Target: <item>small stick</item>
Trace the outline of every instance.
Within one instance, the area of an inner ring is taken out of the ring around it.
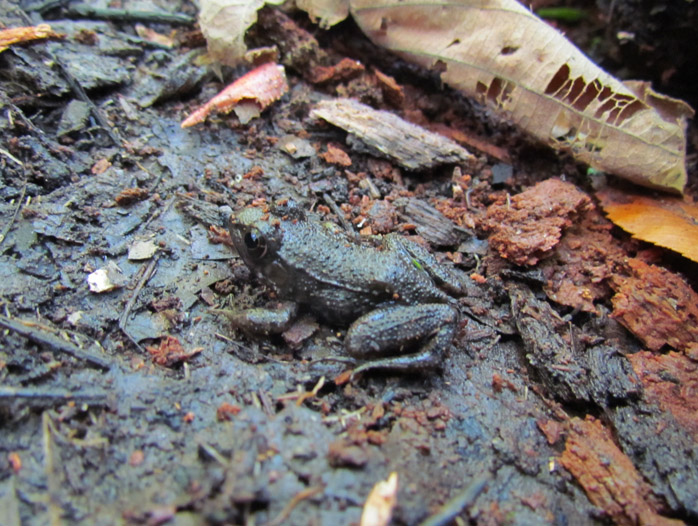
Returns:
[[[159,254],[156,254],[142,275],[129,300],[122,315],[119,320],[119,327],[121,330],[138,349],[142,350],[141,346],[130,336],[126,330],[126,326],[130,313],[141,290],[153,274],[156,265],[159,259]]]
[[[59,500],[59,487],[60,483],[57,478],[55,473],[54,456],[54,442],[52,434],[53,428],[51,418],[48,411],[44,411],[42,415],[42,427],[44,458],[44,472],[47,481],[48,499],[47,507],[48,505],[49,524],[52,526],[59,526],[63,524],[62,520],[63,510],[58,502]]]
[[[279,526],[284,523],[296,506],[302,501],[311,497],[324,490],[324,486],[312,486],[301,491],[294,496],[282,510],[277,517],[267,524],[267,526]]]
[[[96,392],[82,392],[74,393],[70,391],[62,389],[54,389],[46,390],[44,389],[4,387],[0,387],[0,402],[4,399],[22,399],[34,401],[49,402],[60,402],[75,401],[81,403],[87,403],[91,405],[104,405],[107,397],[106,393]]]
[[[27,185],[25,179],[20,198],[18,199],[18,203],[14,213],[12,217],[4,227],[0,233],[0,246],[4,241],[7,234],[16,220],[17,216],[23,205],[24,198],[26,193]]]
[[[489,471],[474,478],[468,486],[444,505],[441,510],[421,523],[421,526],[445,526],[451,523],[456,516],[463,510],[472,505],[486,487],[490,481],[491,476]]]
[[[96,355],[60,338],[57,336],[48,332],[48,328],[33,322],[13,319],[0,315],[0,325],[25,337],[36,343],[46,345],[55,350],[63,352],[79,359],[106,370],[110,369],[115,364],[108,358]]]
[[[345,219],[343,211],[339,207],[332,197],[326,193],[322,193],[324,200],[338,218],[338,219],[347,233],[348,234],[355,238],[357,237],[356,231],[350,223]]]
[[[156,11],[143,11],[126,9],[106,8],[97,8],[84,4],[76,4],[68,7],[66,12],[69,16],[104,20],[134,22],[162,23],[170,24],[193,25],[196,19],[188,15]]]

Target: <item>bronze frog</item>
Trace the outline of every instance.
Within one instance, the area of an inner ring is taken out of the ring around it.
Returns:
[[[253,271],[261,275],[274,289],[279,299],[286,301],[281,308],[273,311],[258,308],[226,313],[236,327],[251,331],[282,332],[290,325],[299,305],[304,305],[320,318],[332,324],[349,327],[344,342],[347,351],[353,356],[368,361],[355,371],[379,368],[403,370],[440,366],[442,352],[453,340],[458,318],[457,302],[451,295],[463,295],[464,288],[455,273],[442,265],[423,247],[397,234],[383,235],[378,246],[359,242],[336,228],[309,217],[296,206],[268,210],[254,207],[246,208],[231,218],[229,228],[233,243],[243,261]]]

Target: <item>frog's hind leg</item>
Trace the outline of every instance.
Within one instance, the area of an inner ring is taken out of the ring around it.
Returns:
[[[457,318],[457,311],[448,304],[426,304],[413,306],[395,305],[381,308],[368,313],[356,320],[348,330],[345,340],[347,351],[355,357],[370,360],[356,369],[354,373],[375,369],[387,369],[401,371],[412,371],[426,369],[435,369],[441,365],[443,352],[453,340]],[[395,356],[385,356],[391,353]]]

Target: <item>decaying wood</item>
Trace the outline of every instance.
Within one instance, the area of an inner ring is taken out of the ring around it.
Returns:
[[[472,155],[466,150],[450,140],[410,123],[391,113],[374,109],[357,101],[348,99],[337,99],[319,102],[311,113],[312,117],[320,118],[347,131],[353,139],[352,147],[359,150],[366,149],[373,154],[388,158],[406,169],[414,171],[428,169],[444,164],[467,162],[473,159]]]
[[[452,246],[459,242],[461,239],[453,223],[440,212],[422,200],[415,198],[410,198],[404,204],[404,209],[401,202],[396,203],[405,219],[416,226],[416,232],[431,244],[437,246]]]

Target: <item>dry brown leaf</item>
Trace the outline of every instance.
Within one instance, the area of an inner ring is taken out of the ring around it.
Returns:
[[[684,121],[695,112],[687,104],[652,92],[647,83],[622,83],[596,66],[562,35],[514,0],[406,0],[399,2],[380,0],[350,0],[351,13],[363,30],[373,41],[427,68],[441,72],[441,78],[450,85],[488,104],[533,135],[554,148],[571,151],[576,158],[594,167],[650,187],[682,192],[686,182]]]
[[[48,24],[41,24],[34,26],[11,28],[0,30],[0,52],[6,50],[9,46],[20,43],[25,43],[30,41],[51,38],[63,38],[65,35],[54,32]]]
[[[296,6],[300,9],[307,12],[312,21],[318,23],[321,27],[326,29],[340,22],[346,18],[349,12],[349,0],[296,0]]]
[[[637,238],[675,251],[692,260],[698,262],[698,206],[683,199],[666,196],[653,197],[629,193],[607,187],[596,193],[603,208],[610,220]]]
[[[247,49],[243,39],[248,28],[257,21],[257,11],[266,4],[278,5],[284,0],[201,0],[200,5],[199,22],[202,32],[206,38],[209,55],[214,59],[224,64],[234,66],[241,62]]]

